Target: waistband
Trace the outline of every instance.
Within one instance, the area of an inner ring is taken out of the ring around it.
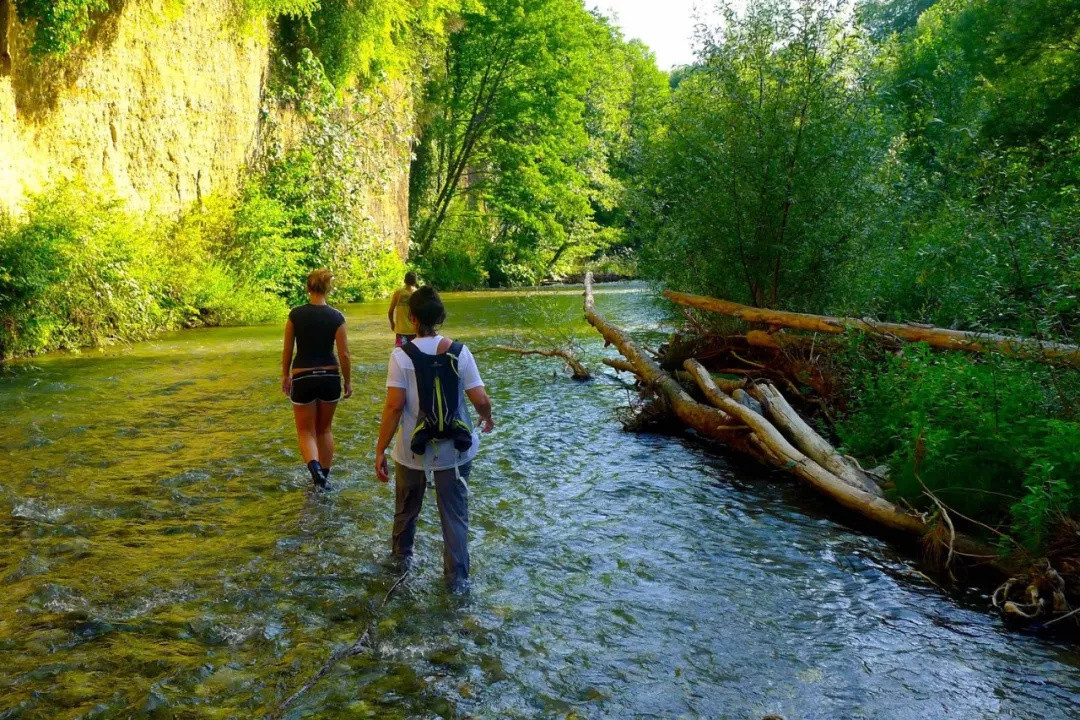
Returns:
[[[311,370],[305,370],[292,375],[292,379],[295,380],[310,377],[339,377],[340,374],[338,369],[313,369]]]

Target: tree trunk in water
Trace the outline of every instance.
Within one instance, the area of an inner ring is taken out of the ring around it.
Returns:
[[[732,399],[719,390],[706,370],[696,360],[690,359],[685,362],[686,370],[693,375],[711,403],[740,420],[752,430],[761,444],[768,449],[768,456],[783,469],[787,469],[806,481],[816,489],[845,507],[883,526],[910,534],[921,536],[926,530],[926,526],[921,519],[901,510],[893,504],[861,489],[851,486],[822,467],[791,444],[775,427],[759,414]]]
[[[796,412],[777,389],[768,384],[763,384],[756,387],[769,418],[807,455],[824,468],[848,484],[878,497],[883,497],[881,490],[873,480],[843,457]]]

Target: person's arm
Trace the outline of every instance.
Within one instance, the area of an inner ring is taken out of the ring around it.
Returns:
[[[351,378],[351,358],[348,345],[346,323],[343,322],[337,329],[335,336],[338,358],[343,381],[344,397],[349,399],[352,395]]]
[[[481,385],[465,391],[468,398],[474,407],[479,417],[481,429],[483,433],[489,433],[494,429],[495,424],[492,418],[492,405],[490,399],[485,390],[484,386]]]
[[[391,329],[391,330],[396,332],[395,323],[395,313],[399,300],[401,291],[397,290],[393,295],[388,313],[388,317]]]
[[[393,387],[388,387],[381,421],[376,449],[375,466],[376,475],[380,481],[385,483],[389,481],[388,465],[385,454],[399,424],[406,403],[406,393],[403,388]]]
[[[290,318],[285,327],[284,341],[282,355],[282,378],[281,385],[283,393],[287,396],[291,394],[291,367],[293,355],[294,343],[294,326]]]
[[[462,348],[461,353],[459,367],[466,394],[479,416],[482,432],[487,433],[491,432],[495,426],[492,416],[492,405],[489,397],[486,392],[474,358],[467,346]]]

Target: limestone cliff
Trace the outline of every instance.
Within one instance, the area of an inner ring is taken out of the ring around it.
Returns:
[[[0,208],[18,211],[24,197],[59,178],[80,176],[93,186],[107,187],[136,210],[173,214],[204,195],[235,190],[246,166],[263,145],[267,115],[274,113],[265,96],[271,52],[266,25],[242,18],[240,0],[126,0],[99,22],[85,42],[61,61],[35,59],[29,55],[30,33],[10,16],[6,40],[11,59],[0,64]],[[407,247],[408,144],[388,140],[371,149],[384,171],[367,196],[368,214],[402,254]],[[0,0],[0,13],[10,8],[10,1]]]

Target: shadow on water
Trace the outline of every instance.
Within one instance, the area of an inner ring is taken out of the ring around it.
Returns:
[[[294,446],[290,413],[277,384],[278,328],[251,328],[188,332],[105,353],[40,358],[0,376],[0,579],[0,718],[179,717],[258,717],[272,710],[372,622],[377,629],[373,651],[341,662],[289,710],[286,718],[564,717],[857,718],[1068,718],[1080,702],[1080,656],[1067,646],[1007,633],[993,617],[946,597],[885,543],[840,525],[805,492],[753,466],[733,463],[688,439],[624,434],[614,416],[627,390],[605,379],[579,385],[555,374],[558,364],[488,354],[479,358],[501,427],[485,441],[472,481],[474,591],[464,599],[442,589],[437,518],[429,497],[418,538],[419,566],[382,612],[375,611],[396,575],[387,555],[393,496],[370,472],[389,347],[383,304],[347,307],[355,364],[355,396],[338,411],[334,494],[311,495]],[[580,318],[578,290],[524,297],[510,293],[448,295],[449,332],[476,346],[509,339],[525,324],[539,334],[576,333],[593,367],[605,351]],[[598,302],[619,323],[644,333],[661,319],[646,295],[625,286],[607,289]]]

